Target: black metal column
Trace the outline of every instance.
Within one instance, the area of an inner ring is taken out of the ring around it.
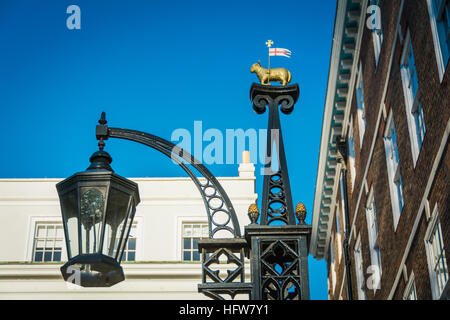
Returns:
[[[269,112],[267,145],[261,214],[259,224],[253,223],[245,228],[245,236],[251,248],[250,255],[253,289],[252,287],[251,299],[258,300],[309,300],[308,253],[308,247],[311,231],[311,226],[305,224],[303,219],[296,220],[292,199],[278,108],[285,114],[291,113],[299,96],[299,88],[297,84],[288,86],[269,86],[253,84],[250,95],[254,110],[259,114],[264,113],[267,107]],[[273,163],[277,162],[277,169],[273,170]]]

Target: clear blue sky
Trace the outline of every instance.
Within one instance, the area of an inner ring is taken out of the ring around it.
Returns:
[[[267,128],[267,112],[261,116],[254,113],[249,98],[250,86],[258,78],[249,72],[251,65],[259,60],[267,66],[266,40],[273,39],[275,46],[292,50],[292,58],[276,57],[271,58],[271,67],[286,67],[293,73],[292,83],[300,84],[300,98],[291,115],[281,115],[282,126],[294,202],[304,201],[309,214],[306,222],[311,223],[320,139],[336,4],[336,0],[312,1],[301,0],[281,1],[214,1],[186,0],[182,1],[152,0],[105,1],[95,0],[42,0],[38,1],[0,0],[0,178],[66,177],[87,167],[89,155],[96,150],[95,127],[101,111],[105,111],[109,125],[145,131],[169,139],[174,129],[183,128],[193,132],[194,121],[203,121],[203,131],[213,127],[225,133],[225,129]],[[105,148],[114,159],[112,165],[118,174],[128,177],[186,175],[183,171],[154,150],[126,141],[108,140]],[[312,299],[327,299],[326,267],[324,261],[316,261],[310,256],[310,283]],[[76,3],[81,9],[81,30],[68,30],[66,26],[66,7]],[[236,176],[237,164],[208,166],[215,176]],[[262,176],[257,175],[257,193],[262,193]]]

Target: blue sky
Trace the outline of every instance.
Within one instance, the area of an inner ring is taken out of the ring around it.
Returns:
[[[101,112],[106,111],[108,125],[145,131],[169,139],[174,129],[183,128],[193,132],[195,121],[202,121],[203,132],[214,127],[224,133],[226,129],[263,129],[267,127],[267,113],[258,116],[253,110],[249,98],[250,85],[258,79],[250,72],[250,66],[259,60],[267,67],[267,40],[272,39],[275,46],[292,50],[292,58],[272,57],[270,67],[287,67],[293,75],[292,82],[300,85],[300,97],[291,115],[280,114],[294,203],[305,202],[309,215],[306,222],[311,223],[320,139],[336,4],[335,0],[313,1],[298,0],[284,1],[213,1],[187,0],[181,1],[145,0],[112,1],[88,0],[44,0],[38,1],[0,0],[0,151],[0,178],[66,177],[87,167],[89,155],[96,150],[95,126]],[[185,176],[184,172],[165,157],[146,147],[125,141],[107,140],[106,149],[113,158],[112,166],[118,174],[129,177],[156,176]],[[326,267],[324,261],[316,261],[309,256],[311,299],[327,299]],[[73,3],[81,8],[81,30],[69,30],[66,26],[66,8]],[[217,176],[236,176],[238,164],[207,166]],[[257,175],[257,193],[262,193],[262,175]]]

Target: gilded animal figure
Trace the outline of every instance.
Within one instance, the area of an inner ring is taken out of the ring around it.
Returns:
[[[270,76],[269,74],[269,70],[262,67],[259,62],[252,65],[250,72],[256,74],[259,79],[261,84],[270,85],[270,81],[276,81],[280,82],[283,86],[287,85],[291,80],[291,73],[287,69],[283,68],[278,68],[270,69]]]

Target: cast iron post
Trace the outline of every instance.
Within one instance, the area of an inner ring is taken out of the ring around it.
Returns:
[[[282,300],[289,300],[293,299],[304,300],[309,300],[308,255],[308,245],[312,228],[304,222],[305,207],[300,203],[294,212],[292,200],[278,108],[285,114],[291,113],[299,96],[299,88],[297,84],[286,86],[267,86],[253,83],[250,96],[255,111],[259,114],[265,113],[266,106],[269,110],[267,149],[260,222],[249,225],[245,228],[245,236],[250,247],[251,272],[253,285],[251,299],[256,300],[265,300],[269,299]],[[297,225],[296,214],[298,221]]]

